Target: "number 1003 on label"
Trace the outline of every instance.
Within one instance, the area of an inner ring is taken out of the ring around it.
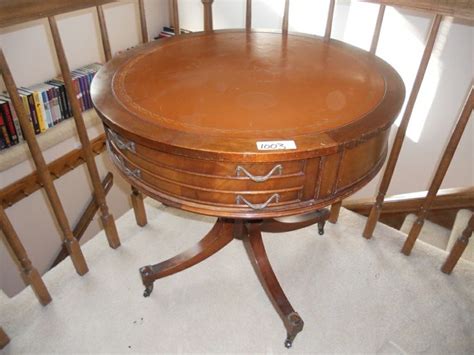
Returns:
[[[295,149],[297,148],[295,142],[292,140],[287,140],[285,141],[258,141],[256,142],[258,151],[259,150],[286,150]]]

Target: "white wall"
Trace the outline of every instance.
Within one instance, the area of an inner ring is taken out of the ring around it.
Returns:
[[[418,100],[390,189],[389,194],[425,190],[456,119],[473,77],[473,28],[460,22],[453,22],[447,19],[443,24]],[[432,17],[422,13],[387,8],[377,54],[390,63],[402,76],[409,95]],[[15,26],[0,32],[0,43],[11,64],[13,73],[19,85],[29,85],[58,74],[58,66],[48,46],[47,26],[43,20],[20,26]],[[46,270],[50,260],[44,258],[52,244],[59,248],[57,231],[51,218],[42,192],[38,192],[10,208],[7,212],[28,248],[33,260],[40,270]],[[93,11],[85,10],[59,17],[59,24],[66,46],[72,68],[104,58],[96,35],[98,28]],[[338,0],[334,17],[333,37],[368,50],[378,9],[377,5]],[[124,1],[129,4],[107,5],[105,11],[109,27],[113,53],[139,43],[139,29],[137,19],[137,7],[133,1]],[[291,0],[289,30],[321,35],[324,31],[329,0]],[[474,125],[471,119],[442,187],[470,186],[474,184]],[[79,169],[62,178],[57,185],[71,221],[76,222],[88,195],[82,192],[89,187],[85,172]],[[214,7],[215,29],[244,27],[245,0],[215,0]],[[253,0],[253,28],[280,28],[284,0]],[[201,0],[179,0],[181,27],[193,30],[203,29]],[[146,4],[149,34],[155,36],[163,24],[168,24],[168,2],[164,0],[147,0]],[[11,295],[21,288],[21,283],[5,249],[0,248],[0,287]],[[128,208],[128,186],[113,189],[109,201],[116,218]],[[30,167],[27,163],[0,174],[0,187],[27,173]],[[75,146],[77,142],[71,140],[45,153],[50,160]],[[355,196],[359,197],[371,197],[379,177]],[[88,232],[89,238],[99,229],[96,221]],[[106,168],[102,157],[98,159],[103,177]]]
[[[54,52],[47,21],[43,19],[0,30],[0,45],[4,52],[18,86],[28,86],[51,78],[59,74],[59,68]],[[52,216],[44,191],[40,190],[7,209],[6,212],[25,246],[35,266],[42,273],[48,269],[61,247],[59,230]],[[96,12],[93,8],[61,15],[57,17],[58,25],[71,69],[98,61],[103,62],[104,58],[100,38]],[[141,37],[140,32],[137,1],[127,0],[119,3],[104,5],[104,11],[109,33],[112,52],[115,53],[140,43]],[[75,225],[89,200],[92,192],[85,164],[60,178],[55,183],[71,225]],[[4,243],[0,241],[0,288],[8,295],[12,296],[23,288],[23,283]],[[169,25],[168,0],[145,0],[149,38],[155,37],[164,25]],[[117,218],[130,208],[128,196],[130,188],[117,177],[107,199],[112,213]],[[33,171],[33,164],[30,160],[21,163],[6,171],[0,172],[0,189]],[[80,146],[78,139],[73,137],[44,152],[45,159],[49,162],[61,156],[66,152]],[[108,171],[114,171],[105,154],[101,154],[96,160],[101,177],[105,176]],[[96,234],[101,227],[97,214],[83,238],[82,244]],[[91,140],[103,131],[99,125],[88,130]],[[4,84],[0,79],[0,89],[4,90]]]

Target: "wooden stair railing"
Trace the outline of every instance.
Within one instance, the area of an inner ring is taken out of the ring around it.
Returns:
[[[72,110],[73,115],[79,139],[81,143],[90,177],[93,186],[94,194],[98,204],[101,215],[101,219],[110,247],[115,248],[120,247],[120,242],[114,219],[110,213],[108,207],[105,197],[105,193],[102,187],[98,170],[94,157],[91,146],[86,127],[83,119],[79,101],[75,93],[75,90],[66,56],[60,36],[56,21],[54,16],[50,16],[48,19],[58,60],[66,90]]]
[[[405,0],[361,0],[377,3],[383,6],[387,5],[403,7],[430,12],[435,14],[429,35],[408,101],[399,127],[397,131],[376,198],[363,232],[363,236],[368,239],[372,237],[376,224],[379,219],[386,194],[394,172],[405,137],[406,132],[431,55],[443,16],[452,16],[470,20],[474,20],[474,7],[471,0],[454,0],[447,2],[432,0],[409,1]],[[430,190],[419,211],[417,221],[410,232],[407,240],[402,250],[404,254],[409,255],[419,233],[426,213],[426,207],[430,205],[448,168],[455,149],[464,129],[462,117],[458,126],[451,135],[449,144],[431,186]],[[470,116],[469,104],[469,99],[464,109],[469,111],[466,115]],[[377,26],[381,26],[382,18],[378,19]]]
[[[38,300],[42,305],[46,305],[51,302],[51,297],[39,273],[30,260],[26,251],[4,210],[0,205],[0,225],[5,237],[5,240],[16,260],[15,261],[20,271],[22,278],[26,285],[30,285]]]
[[[474,187],[468,187],[464,188],[452,188],[439,190],[427,212],[427,219],[448,229],[451,229],[457,213],[461,209],[469,209],[474,211]],[[408,214],[416,213],[427,195],[427,190],[421,192],[395,195],[386,197],[380,217],[380,221],[396,229],[400,229],[404,220]],[[360,199],[345,200],[342,205],[345,208],[365,216],[368,216],[375,201],[373,198]]]
[[[37,170],[30,174],[23,177],[15,181],[15,182],[0,189],[0,204],[5,209],[27,197],[43,187]],[[80,149],[75,149],[60,157],[47,165],[47,167],[53,181],[61,177],[81,165],[85,162],[83,151]],[[103,133],[91,141],[91,144],[94,155],[100,155],[105,149],[105,135]]]
[[[131,189],[131,195],[132,206],[134,210],[136,221],[139,226],[145,226],[147,223],[147,219],[143,199],[143,195],[137,189],[132,186]],[[112,58],[112,54],[109,39],[107,27],[105,17],[102,6],[100,4],[97,8],[97,12],[101,36],[105,60],[108,61]],[[148,35],[146,23],[146,17],[144,5],[143,0],[139,0],[140,23],[142,43],[148,43]]]
[[[33,266],[4,209],[24,198],[40,188],[44,188],[55,218],[60,228],[63,247],[62,258],[66,249],[78,274],[83,275],[89,271],[75,234],[80,237],[92,219],[97,210],[101,210],[101,219],[109,244],[113,248],[120,246],[120,242],[113,217],[109,212],[105,197],[112,184],[112,174],[107,175],[102,187],[94,157],[104,149],[104,135],[99,137],[91,143],[89,139],[77,98],[74,90],[67,60],[54,16],[64,13],[96,6],[98,8],[99,24],[105,25],[104,15],[100,6],[116,0],[52,0],[48,1],[34,0],[5,0],[0,2],[0,28],[47,17],[66,90],[72,109],[77,131],[81,144],[81,148],[71,152],[47,166],[27,114],[20,100],[14,79],[2,50],[0,48],[0,71],[36,168],[35,172],[0,190],[0,219],[6,242],[25,282],[32,287],[42,305],[50,303],[51,298],[38,272]],[[85,213],[81,218],[73,233],[53,181],[84,162],[86,163],[94,190],[93,197]],[[142,38],[147,41],[146,25],[143,0],[139,0]],[[111,53],[108,37],[102,36],[106,57]],[[1,331],[2,341],[7,336]]]
[[[427,213],[431,206],[444,178],[451,162],[457,147],[472,113],[474,102],[474,91],[472,87],[463,108],[462,112],[450,137],[450,139],[444,152],[428,191],[427,195],[417,212],[417,218],[411,229],[405,242],[402,248],[402,252],[406,255],[409,255],[422,229]]]
[[[467,226],[463,231],[461,236],[457,240],[450,253],[447,259],[443,265],[441,269],[443,273],[449,274],[451,273],[466,248],[473,233],[474,229],[474,213],[470,219]]]
[[[442,15],[435,15],[426,45],[422,57],[421,61],[407,104],[405,111],[395,137],[377,195],[375,204],[373,206],[365,227],[363,232],[363,236],[368,239],[372,237],[376,224],[379,218],[383,203],[397,163],[405,137],[407,128],[411,117],[418,94],[428,65],[442,18]]]
[[[2,50],[0,48],[0,68],[5,84],[18,118],[20,125],[29,148],[41,182],[46,192],[49,201],[52,207],[54,215],[59,225],[62,232],[62,241],[67,249],[76,270],[79,275],[84,275],[88,270],[87,264],[80,248],[79,244],[72,234],[71,228],[58,194],[52,181],[51,175],[37,141],[32,125],[27,116],[25,109],[20,100],[16,85]]]

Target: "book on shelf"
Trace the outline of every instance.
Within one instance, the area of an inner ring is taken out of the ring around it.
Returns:
[[[163,27],[162,31],[158,34],[158,36],[153,39],[167,38],[175,36],[175,30],[173,26],[163,26]],[[180,34],[187,34],[192,32],[192,31],[180,28]]]
[[[60,76],[53,79],[31,86],[18,88],[18,92],[26,113],[33,127],[35,134],[39,134],[52,128],[59,123],[73,116],[70,101],[68,97],[63,79]],[[24,141],[23,133],[20,126],[17,115],[10,100],[9,94],[5,92],[0,94],[0,150],[8,148]],[[74,90],[82,112],[93,107],[90,91],[90,87],[93,77],[102,65],[98,63],[95,63],[73,70],[71,74]]]

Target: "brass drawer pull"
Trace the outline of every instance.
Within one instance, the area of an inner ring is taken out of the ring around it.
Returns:
[[[280,197],[278,193],[274,193],[266,202],[259,204],[254,204],[245,199],[242,195],[237,195],[236,198],[236,203],[238,206],[242,202],[244,203],[249,207],[255,210],[260,210],[266,208],[274,199],[277,204],[279,201]]]
[[[113,161],[126,176],[131,177],[138,179],[142,178],[141,177],[141,173],[140,169],[133,169],[133,170],[127,167],[124,160],[121,156],[118,156],[111,148],[107,141],[107,148]]]
[[[267,180],[273,175],[276,173],[277,175],[281,175],[283,171],[283,165],[279,164],[275,166],[265,175],[263,176],[254,176],[243,167],[241,166],[237,166],[236,171],[236,175],[240,177],[240,172],[242,172],[248,177],[252,180],[256,182],[263,182]]]
[[[135,143],[131,141],[126,140],[120,136],[115,132],[109,129],[106,129],[109,139],[121,150],[127,150],[133,153],[136,153]]]

